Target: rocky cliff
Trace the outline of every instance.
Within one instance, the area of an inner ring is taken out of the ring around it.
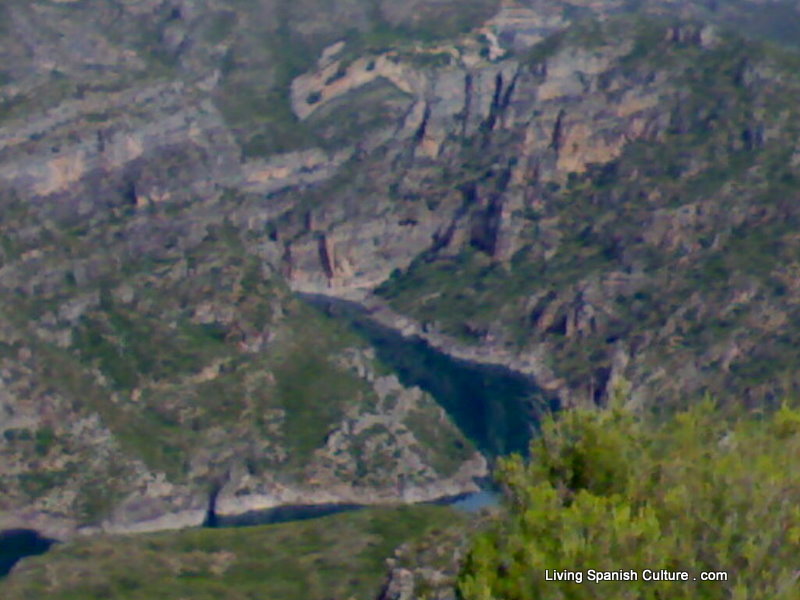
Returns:
[[[639,400],[674,402],[691,390],[742,391],[756,403],[793,389],[794,256],[798,158],[795,55],[730,35],[725,26],[748,21],[755,36],[785,33],[797,8],[787,3],[565,2],[439,2],[141,0],[7,1],[0,9],[0,356],[0,529],[27,524],[61,537],[79,530],[141,530],[201,523],[209,513],[234,514],[289,503],[416,501],[468,491],[487,464],[429,395],[400,381],[361,338],[291,295],[303,292],[357,300],[380,322],[462,359],[507,366],[526,375],[565,404],[604,400],[610,385],[625,377]]]

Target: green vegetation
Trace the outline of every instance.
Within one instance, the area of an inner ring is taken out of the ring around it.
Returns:
[[[46,79],[42,79],[40,84],[28,93],[4,97],[0,102],[0,122],[15,119],[22,119],[37,111],[43,111],[75,95],[77,90],[77,84],[59,71],[53,70]]]
[[[233,12],[226,11],[219,12],[209,16],[207,20],[203,34],[205,41],[212,44],[216,44],[223,41],[233,32],[234,28],[237,24],[237,15]]]
[[[284,431],[286,442],[293,450],[290,456],[291,462],[301,464],[307,460],[312,452],[323,445],[330,428],[342,418],[345,408],[349,402],[362,403],[366,397],[375,395],[368,385],[343,369],[330,363],[328,359],[313,347],[298,348],[275,368],[277,400],[286,412]]]
[[[406,417],[405,422],[414,433],[415,437],[429,453],[428,461],[439,474],[450,475],[456,472],[460,466],[474,454],[475,450],[474,446],[465,440],[458,430],[449,422],[434,418],[435,412],[431,410],[418,410],[411,413]]]
[[[46,471],[42,470],[35,472],[27,472],[19,475],[19,484],[25,494],[31,497],[38,497],[55,488],[63,485],[72,477],[76,474],[74,469],[66,469],[62,470],[52,470]]]
[[[475,342],[497,316],[502,306],[524,283],[510,276],[505,268],[477,250],[469,249],[455,257],[432,261],[423,256],[416,260],[405,274],[397,271],[376,292],[390,301],[402,313],[412,313],[425,322],[434,322],[444,332],[468,342]],[[436,290],[430,301],[420,304],[418,300],[421,295],[420,290]],[[466,287],[462,284],[465,279],[476,282],[474,286]],[[524,282],[525,288],[532,284],[531,280]],[[503,294],[502,298],[498,296],[498,292]]]
[[[754,37],[796,48],[800,45],[800,24],[795,7],[789,2],[772,2],[765,4],[756,3],[748,4],[739,2],[736,13],[727,15],[725,22],[731,29],[744,32]]]
[[[333,3],[281,1],[276,3],[274,19],[265,24],[256,7],[248,0],[237,5],[240,10],[236,27],[226,29],[228,21],[218,14],[206,33],[216,41],[228,39],[232,44],[224,61],[221,88],[217,94],[218,105],[240,141],[245,157],[261,156],[319,145],[341,143],[344,130],[350,136],[362,134],[358,124],[345,124],[334,143],[330,135],[298,119],[290,107],[290,86],[293,79],[312,68],[325,46],[343,39],[347,44],[340,57],[344,67],[357,57],[451,38],[470,29],[493,15],[498,4],[496,0],[471,0],[459,2],[458,10],[454,10],[452,3],[433,3],[410,9],[390,7],[384,11],[376,2],[356,2],[344,12]],[[340,113],[350,118],[366,108],[370,119],[367,127],[373,127],[386,117],[370,105]],[[420,59],[428,66],[442,65],[447,57],[434,55]],[[268,28],[272,31],[265,37],[264,30]]]
[[[101,371],[108,375],[114,386],[124,389],[133,389],[142,377],[160,380],[179,374],[196,372],[224,347],[225,331],[215,326],[182,323],[173,328],[165,328],[162,323],[142,317],[134,311],[110,306],[102,318],[84,318],[81,324],[75,331],[74,346],[85,361],[97,362]]]
[[[477,536],[458,583],[465,600],[507,600],[617,598],[635,600],[666,598],[776,600],[797,598],[796,558],[800,549],[800,468],[789,458],[800,451],[800,411],[785,406],[771,415],[726,416],[708,399],[658,424],[620,408],[621,394],[609,410],[581,409],[565,413],[543,425],[542,436],[532,444],[529,464],[517,456],[501,460],[498,476],[507,493],[509,514],[492,530]],[[640,578],[635,582],[568,582],[546,581],[545,570],[589,571],[635,570]],[[656,583],[642,580],[644,569],[689,572],[689,582]],[[725,572],[728,581],[701,581],[701,572]]]
[[[110,332],[107,336],[86,333],[86,324],[77,329],[75,344],[83,360],[94,361],[112,384],[128,392],[138,386],[138,401],[125,406],[107,408],[110,426],[124,444],[132,449],[153,468],[163,470],[178,479],[186,472],[185,461],[193,450],[212,443],[207,435],[220,426],[237,427],[247,439],[264,435],[262,416],[268,410],[281,409],[284,413],[279,442],[287,450],[291,468],[301,470],[349,405],[374,401],[374,392],[366,381],[334,362],[335,354],[341,348],[363,345],[363,341],[340,325],[300,302],[284,299],[283,343],[257,357],[245,357],[231,342],[229,329],[219,324],[191,325],[186,328],[166,329],[153,321],[144,334],[131,334],[128,320],[112,318],[111,322],[127,326]],[[219,366],[210,380],[197,379],[199,371],[215,361]],[[144,315],[138,314],[133,323],[143,327],[149,323]],[[246,302],[242,302],[240,316],[248,315]],[[125,313],[134,317],[134,310]]]
[[[369,509],[317,519],[277,525],[227,529],[206,529],[133,536],[99,537],[57,545],[46,555],[27,559],[20,569],[3,582],[3,599],[10,600],[46,597],[51,600],[172,600],[179,598],[198,600],[252,600],[266,598],[270,600],[376,598],[387,573],[385,561],[397,547],[464,520],[463,516],[448,507],[419,506],[384,509]]]
[[[398,90],[394,85],[382,78],[373,81],[332,101],[309,117],[306,124],[315,131],[320,146],[334,150],[339,148],[353,140],[385,127],[390,123],[396,122],[407,109],[412,100],[410,96]]]
[[[245,156],[250,157],[294,150],[312,145],[314,138],[313,132],[297,119],[291,108],[289,89],[292,80],[313,65],[314,57],[310,50],[290,44],[285,33],[261,45],[258,51],[264,54],[271,67],[271,78],[258,77],[248,59],[252,50],[249,44],[242,43],[230,49],[223,65],[223,82],[218,97],[218,104],[228,123],[239,138]]]
[[[487,203],[497,195],[512,196],[497,173],[510,173],[515,160],[501,150],[519,143],[512,133],[492,131],[463,144],[461,164],[450,165],[440,179],[461,192],[472,235],[462,247],[418,257],[405,272],[397,272],[377,290],[394,308],[464,343],[478,345],[492,338],[494,345],[528,351],[545,347],[549,367],[583,398],[603,384],[619,342],[636,346],[636,385],[657,370],[697,369],[695,392],[701,393],[700,380],[721,397],[749,389],[755,399],[767,400],[781,394],[777,382],[795,378],[797,340],[793,332],[777,332],[764,313],[795,323],[798,310],[791,299],[797,259],[796,227],[800,217],[792,200],[800,191],[794,150],[799,133],[795,97],[800,87],[796,55],[721,34],[714,47],[664,40],[668,22],[636,18],[611,19],[603,25],[584,23],[551,37],[532,49],[526,60],[532,65],[566,48],[629,44],[630,50],[604,77],[627,90],[644,90],[654,79],[662,90],[657,129],[642,138],[627,143],[617,159],[557,181],[530,183],[525,191],[539,206],[523,206],[514,214],[517,250],[511,257],[492,256],[493,223]],[[680,403],[683,391],[651,378],[664,402]],[[730,366],[719,356],[744,338],[750,341]],[[747,367],[747,352],[768,367],[768,374]],[[786,351],[772,351],[776,337],[787,334]],[[690,38],[694,25],[684,25]]]
[[[392,5],[386,10],[380,8],[376,2],[369,10],[369,26],[361,30],[350,30],[346,38],[347,45],[343,51],[342,58],[345,64],[354,57],[390,51],[400,51],[412,45],[432,45],[467,33],[496,14],[499,4],[498,0],[460,0],[456,10],[452,2],[422,3],[409,3],[408,8],[398,8]],[[387,15],[395,13],[393,17]]]

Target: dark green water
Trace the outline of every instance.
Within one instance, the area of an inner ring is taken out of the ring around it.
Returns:
[[[24,557],[38,555],[46,552],[55,541],[41,536],[36,531],[32,530],[21,529],[19,530],[9,530],[0,532],[0,579],[8,574],[13,566]]]
[[[480,364],[453,358],[433,348],[423,340],[416,338],[405,338],[397,332],[372,321],[358,304],[320,296],[303,295],[304,299],[333,318],[344,319],[375,348],[378,359],[397,374],[402,383],[407,386],[417,386],[432,395],[466,436],[490,459],[516,452],[527,455],[529,443],[545,413],[559,409],[557,399],[540,389],[533,379],[500,366]]]

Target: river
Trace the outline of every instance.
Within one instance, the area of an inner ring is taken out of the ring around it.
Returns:
[[[22,529],[17,530],[9,530],[0,532],[0,578],[6,575],[17,562],[24,557],[42,554],[48,550],[55,541],[41,536],[35,530]]]
[[[413,337],[405,337],[399,332],[373,321],[362,307],[354,302],[317,295],[303,294],[303,299],[333,317],[344,320],[371,345],[375,348],[378,359],[396,373],[402,383],[408,387],[416,386],[427,392],[445,409],[452,420],[488,459],[513,453],[527,454],[529,443],[543,415],[559,408],[557,398],[541,389],[532,378],[499,365],[490,365],[454,358],[432,347],[424,340]]]
[[[250,513],[233,517],[218,518],[206,527],[242,527],[273,524],[317,518],[344,512],[362,509],[365,505],[339,504],[330,505],[284,506],[264,511]],[[43,537],[35,530],[10,530],[0,532],[0,581],[22,558],[44,554],[57,541]],[[434,502],[432,504],[447,505],[464,512],[476,513],[486,508],[497,506],[500,501],[500,494],[488,489]]]
[[[530,440],[543,413],[556,408],[554,399],[550,398],[528,377],[499,366],[480,364],[453,358],[429,346],[424,340],[404,337],[399,333],[372,321],[357,304],[318,296],[304,296],[305,300],[335,318],[343,319],[373,347],[379,360],[394,371],[405,386],[417,386],[430,394],[447,412],[453,421],[489,460],[515,452],[526,454]],[[238,516],[221,518],[213,515],[206,525],[212,527],[232,527],[271,524],[319,517],[362,508],[358,505],[319,505],[315,506],[286,506]],[[0,532],[0,579],[21,559],[46,552],[55,541],[44,538],[31,529]],[[434,503],[450,505],[459,510],[474,512],[499,503],[499,495],[488,488],[482,491],[453,498],[444,498]]]

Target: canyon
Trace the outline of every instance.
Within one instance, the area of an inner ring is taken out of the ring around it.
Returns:
[[[797,6],[778,2],[489,1],[435,2],[144,0],[31,1],[0,6],[0,465],[0,530],[30,529],[60,540],[95,533],[142,532],[201,525],[210,509],[224,518],[289,505],[416,503],[478,491],[494,457],[525,448],[541,417],[562,407],[606,403],[618,385],[629,386],[631,406],[667,411],[696,394],[737,395],[753,405],[774,403],[798,387],[793,368],[797,309],[796,206],[800,163],[797,54],[759,41],[763,36],[788,41]]]

